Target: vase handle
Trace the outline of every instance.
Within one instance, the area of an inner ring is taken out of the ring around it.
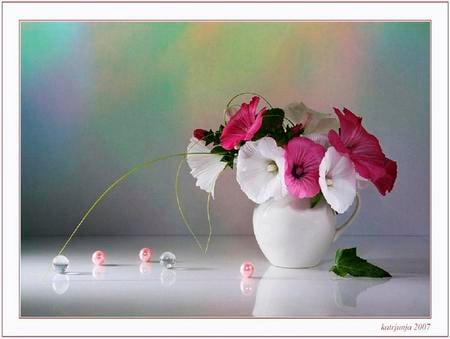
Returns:
[[[355,217],[360,208],[360,200],[359,195],[360,194],[356,193],[356,204],[354,209],[349,218],[342,224],[337,227],[336,228],[335,236],[334,237],[333,242],[337,240],[345,230],[351,223]]]

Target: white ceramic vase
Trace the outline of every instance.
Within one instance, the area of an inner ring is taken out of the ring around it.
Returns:
[[[253,224],[255,236],[261,250],[272,265],[289,268],[303,268],[317,266],[324,257],[332,242],[336,240],[350,224],[359,209],[359,197],[357,196],[354,209],[346,222],[339,226],[336,225],[336,215],[323,198],[314,208],[310,208],[310,199],[296,199],[288,196],[279,200],[270,200],[256,207],[253,214]]]

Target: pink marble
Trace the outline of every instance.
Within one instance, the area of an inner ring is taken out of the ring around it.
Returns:
[[[105,252],[101,251],[102,250],[98,250],[94,252],[92,256],[92,262],[96,265],[103,265],[106,259],[106,255]]]
[[[254,266],[251,262],[247,261],[241,265],[240,270],[241,275],[246,278],[250,278],[253,274],[255,270]]]
[[[142,262],[150,262],[152,255],[152,250],[149,248],[142,248],[139,253],[139,257]]]

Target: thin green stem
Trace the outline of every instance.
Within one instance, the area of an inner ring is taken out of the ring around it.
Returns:
[[[179,178],[181,169],[185,159],[182,159],[179,164],[177,170],[175,181],[175,191],[178,209],[184,223],[202,252],[203,252],[203,248],[200,242],[193,231],[183,211],[182,205],[181,204],[181,200],[179,192]]]
[[[270,106],[270,108],[273,108],[269,101],[263,96],[261,94],[253,92],[242,92],[238,94],[237,94],[230,99],[226,106],[228,108],[229,108],[232,102],[237,98],[244,95],[252,95],[257,96],[263,99],[266,103],[266,104]]]
[[[102,192],[90,207],[85,213],[79,222],[63,245],[57,255],[61,255],[66,248],[81,226],[94,209],[95,209],[105,196],[121,182],[129,176],[140,170],[151,166],[160,161],[182,156],[185,156],[189,154],[211,154],[209,153],[197,152],[199,153],[180,153],[164,156],[144,162],[140,164],[129,170],[119,177]]]
[[[209,233],[205,249],[205,255],[207,251],[208,250],[210,241],[212,236],[212,225],[210,213],[210,209],[211,193],[208,194],[207,203],[207,216],[209,228]]]

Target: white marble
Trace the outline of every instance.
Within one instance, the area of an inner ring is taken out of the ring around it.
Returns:
[[[176,317],[318,317],[373,316],[377,317],[404,316],[429,316],[430,289],[429,278],[429,237],[407,237],[343,236],[330,250],[325,261],[313,269],[284,269],[271,266],[265,259],[259,249],[254,238],[250,236],[213,236],[207,255],[202,254],[192,239],[186,236],[146,237],[76,237],[64,253],[71,261],[66,275],[55,274],[51,269],[52,260],[64,238],[23,238],[21,269],[21,316],[63,316]],[[358,246],[358,254],[389,271],[394,277],[389,279],[341,278],[328,271],[336,248]],[[177,267],[171,270],[164,269],[159,263],[159,255],[165,251],[171,251],[177,256]],[[107,252],[107,262],[105,266],[95,267],[90,260],[91,255],[97,248]],[[256,268],[252,279],[242,279],[239,270],[243,261],[251,261]],[[155,250],[151,263],[141,263],[138,256],[139,250],[147,246]]]

